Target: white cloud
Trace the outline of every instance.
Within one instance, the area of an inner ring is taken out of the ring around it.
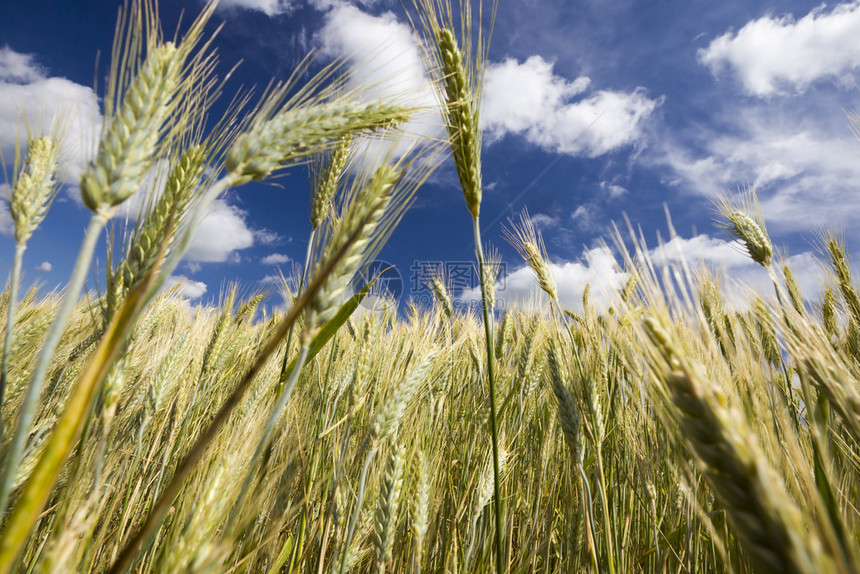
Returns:
[[[640,139],[642,123],[648,118],[660,102],[647,97],[644,89],[640,88],[628,93],[608,90],[601,90],[584,95],[590,83],[589,77],[581,77],[570,81],[554,73],[553,64],[536,55],[522,63],[510,58],[501,63],[489,65],[485,76],[482,115],[486,139],[491,142],[511,133],[522,135],[526,140],[547,150],[570,155],[595,157],[634,143]],[[582,96],[579,100],[571,101],[574,96]]]
[[[4,199],[0,199],[0,234],[12,236],[15,230],[13,221],[10,214],[7,200],[4,198],[8,197],[8,186],[5,184],[0,184],[0,194]]]
[[[63,137],[61,149],[61,177],[66,183],[77,184],[84,167],[94,153],[97,143],[101,122],[97,96],[92,89],[63,78],[46,76],[44,70],[35,64],[32,55],[15,52],[7,47],[0,49],[0,149],[6,158],[13,158],[16,137],[20,137],[22,147],[26,145],[27,125],[33,137],[59,130]]]
[[[691,238],[674,237],[668,242],[649,251],[650,260],[657,265],[678,266],[683,260],[692,271],[703,265],[715,271],[722,280],[723,294],[728,302],[736,306],[744,304],[747,300],[747,294],[752,290],[766,297],[770,297],[774,292],[773,284],[766,270],[749,258],[742,245],[735,241],[726,241],[701,234]],[[811,252],[805,252],[789,257],[786,262],[774,261],[774,267],[781,268],[782,263],[787,264],[798,283],[804,298],[811,300],[817,299],[821,292],[821,280],[820,263]]]
[[[788,89],[802,92],[813,82],[829,77],[840,78],[860,66],[860,1],[838,4],[828,13],[823,4],[799,20],[790,15],[775,17],[770,15],[747,23],[738,33],[729,32],[712,41],[708,47],[699,51],[699,60],[716,74],[727,68],[735,73],[748,93],[761,97],[768,96]]]
[[[238,255],[237,251],[251,247],[254,243],[254,233],[247,225],[245,219],[246,213],[237,207],[229,205],[222,199],[218,199],[214,204],[212,209],[195,231],[184,258],[185,260],[195,262],[223,262],[233,259]]]
[[[43,78],[43,74],[41,68],[34,62],[31,54],[25,54],[14,52],[8,45],[0,48],[0,77],[7,81],[19,83],[28,83],[36,81]]]
[[[410,122],[400,127],[403,133],[415,135],[399,141],[397,153],[401,153],[423,137],[436,136],[440,133],[443,125],[437,110],[435,93],[427,77],[418,42],[409,25],[399,21],[393,13],[386,12],[378,16],[371,15],[350,4],[335,2],[325,18],[325,23],[318,36],[324,54],[332,57],[347,58],[351,66],[351,78],[350,89],[356,90],[356,94],[363,99],[381,99],[428,110],[414,115]],[[388,148],[374,140],[363,152],[370,157],[377,157]]]
[[[189,299],[197,299],[207,292],[207,285],[203,282],[193,280],[185,276],[179,275],[168,277],[165,281],[165,289],[169,289],[175,285],[180,285],[180,295]]]
[[[265,276],[259,281],[263,285],[281,285],[283,281],[282,277],[277,274],[270,274]]]
[[[593,202],[588,204],[580,205],[571,213],[570,218],[581,232],[590,233],[598,230],[597,218],[600,212],[598,207]]]
[[[272,16],[286,13],[294,8],[294,3],[289,0],[221,0],[219,4],[219,9],[223,9],[238,8],[262,12],[269,16]]]
[[[601,190],[607,193],[610,199],[615,199],[627,193],[629,190],[619,185],[610,183],[611,182],[601,181],[600,186]]]
[[[845,127],[841,130],[781,123],[780,114],[772,114],[766,109],[752,108],[734,111],[738,128],[726,133],[703,133],[704,149],[702,154],[695,155],[686,149],[667,145],[663,160],[672,167],[680,182],[704,195],[711,195],[749,185],[756,186],[768,227],[774,232],[810,231],[823,226],[840,225],[846,226],[860,217],[860,200],[857,196],[857,183],[860,179],[860,163],[857,144]]]
[[[51,263],[47,261],[43,261],[42,263],[37,266],[36,265],[36,270],[43,272],[48,272],[52,271],[53,267]]]
[[[261,259],[261,263],[265,265],[269,265],[284,264],[290,261],[290,259],[287,255],[278,253],[273,253],[266,256]]]
[[[551,228],[558,224],[558,218],[542,213],[538,213],[530,216],[531,221],[537,229],[541,230]]]
[[[581,309],[582,298],[586,285],[590,285],[591,301],[602,306],[606,300],[605,294],[624,285],[629,275],[619,268],[611,251],[604,246],[585,250],[579,260],[560,263],[550,263],[550,267],[557,284],[559,300],[564,307],[571,309]],[[505,306],[532,307],[536,304],[545,303],[547,299],[538,286],[534,273],[530,267],[522,266],[507,275],[497,286],[496,297]],[[463,291],[459,299],[465,302],[480,300],[480,288]]]
[[[732,305],[742,305],[751,289],[767,297],[773,293],[773,286],[766,271],[744,254],[742,246],[703,234],[690,238],[675,237],[662,245],[649,250],[648,255],[655,266],[679,266],[683,260],[692,272],[704,265],[720,273],[725,296]],[[549,264],[557,285],[559,298],[565,309],[580,310],[585,286],[590,285],[590,301],[600,308],[605,308],[614,291],[623,288],[630,275],[621,269],[615,256],[608,247],[603,246],[584,250],[579,260]],[[514,305],[529,308],[545,304],[547,299],[538,286],[534,273],[529,266],[520,266],[497,284],[496,298],[505,306]],[[803,296],[808,300],[815,300],[821,295],[821,264],[810,251],[790,257],[786,261],[798,283]],[[458,299],[463,302],[480,301],[480,288],[465,290]],[[775,266],[780,266],[782,262],[775,262]]]
[[[261,244],[266,245],[272,245],[277,243],[281,243],[283,240],[282,236],[275,232],[268,230],[263,229],[261,230],[254,230],[254,235],[255,241]]]
[[[323,52],[330,56],[348,58],[353,66],[354,81],[362,83],[362,94],[371,97],[396,97],[402,101],[405,95],[410,99],[426,97],[428,86],[423,63],[417,41],[409,25],[399,21],[392,12],[386,12],[378,16],[371,15],[350,4],[337,4],[325,15],[325,22],[319,34]]]

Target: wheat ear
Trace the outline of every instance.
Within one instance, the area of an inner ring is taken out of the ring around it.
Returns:
[[[83,286],[98,239],[115,206],[134,192],[155,150],[162,123],[168,115],[175,97],[186,49],[178,49],[170,43],[152,47],[138,74],[128,87],[121,106],[107,122],[96,159],[82,175],[81,188],[85,202],[94,212],[86,231],[65,295],[40,352],[20,413],[13,442],[7,453],[0,490],[0,510],[5,507],[14,470],[18,465],[32,421],[37,400],[53,354]],[[152,108],[152,102],[156,102],[156,108]]]
[[[523,211],[518,225],[509,220],[510,228],[505,230],[505,236],[507,240],[518,252],[532,269],[534,271],[539,287],[554,301],[558,301],[558,294],[557,285],[550,266],[545,255],[546,251],[542,238],[536,231],[527,211]]]
[[[9,206],[10,215],[14,224],[16,243],[26,244],[33,232],[41,223],[58,189],[56,178],[59,151],[57,143],[51,136],[43,136],[29,140],[28,155],[26,166],[13,186]]]
[[[15,334],[14,328],[17,309],[17,302],[23,257],[28,242],[33,232],[41,223],[58,189],[55,178],[58,160],[58,150],[55,140],[48,135],[29,140],[28,147],[28,156],[25,167],[14,182],[9,203],[9,210],[14,226],[16,243],[8,290],[6,333],[4,339],[2,355],[0,359],[0,443],[3,439],[2,407],[4,403],[8,372],[8,365]]]
[[[671,334],[650,316],[644,323],[646,335],[668,363],[659,374],[665,384],[672,402],[682,441],[696,457],[697,466],[726,510],[743,547],[757,568],[764,572],[811,573],[822,571],[821,541],[803,526],[802,514],[767,459],[757,442],[748,439],[755,434],[738,411],[729,407],[724,396],[700,374],[675,343]]]
[[[454,33],[446,27],[438,30],[436,40],[445,94],[445,105],[443,109],[452,153],[463,193],[468,208],[473,217],[478,217],[482,198],[481,165],[479,149],[481,144],[476,94],[465,68],[463,58]]]
[[[423,553],[423,545],[429,523],[430,500],[432,487],[429,466],[425,453],[419,450],[417,457],[417,471],[419,475],[417,489],[413,499],[411,508],[412,520],[411,527],[414,538],[413,551],[413,568],[416,573],[420,573],[420,566]]]
[[[312,171],[313,191],[311,201],[311,209],[310,218],[312,230],[318,229],[330,212],[333,198],[343,175],[346,171],[350,161],[353,137],[350,133],[341,137],[334,145],[331,151],[323,156],[317,156],[318,160],[312,164]]]
[[[193,145],[182,153],[168,174],[164,190],[154,203],[142,223],[138,227],[129,243],[125,258],[116,273],[112,274],[109,280],[107,308],[107,318],[111,316],[117,304],[152,267],[161,248],[162,244],[169,245],[175,235],[197,187],[203,178],[207,155],[204,146]]]
[[[129,86],[121,106],[112,117],[108,119],[96,157],[81,177],[80,187],[84,203],[94,212],[105,213],[124,201],[136,191],[142,178],[152,163],[164,123],[174,109],[177,89],[180,85],[182,66],[181,51],[172,43],[168,42],[154,47],[148,55],[135,79]]]
[[[404,452],[403,446],[397,442],[396,437],[388,459],[382,479],[377,507],[375,516],[373,538],[375,550],[375,563],[376,571],[380,574],[385,572],[387,564],[391,558],[394,536],[394,530],[397,520],[400,492],[403,484]]]
[[[226,156],[226,170],[236,176],[235,186],[248,181],[262,179],[300,159],[318,151],[321,145],[330,146],[331,140],[355,133],[390,128],[406,121],[409,117],[409,111],[402,107],[383,103],[363,103],[351,101],[338,100],[334,101],[305,105],[293,108],[287,107],[269,119],[253,123],[249,129],[238,137]]]
[[[739,201],[740,205],[736,207],[725,195],[719,195],[713,200],[717,211],[725,220],[718,223],[725,229],[731,237],[739,241],[744,247],[752,260],[764,267],[770,267],[773,248],[760,211],[756,195],[752,188],[741,194]]]

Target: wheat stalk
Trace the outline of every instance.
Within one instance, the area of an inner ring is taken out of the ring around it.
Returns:
[[[804,528],[801,514],[796,504],[786,492],[783,484],[756,442],[747,439],[754,434],[737,411],[728,407],[725,397],[704,378],[681,350],[671,333],[650,316],[644,324],[648,338],[669,363],[658,372],[672,401],[682,440],[696,457],[697,465],[726,510],[745,549],[756,566],[766,572],[812,573],[821,571],[825,560],[821,553],[822,544],[815,535]]]
[[[13,183],[9,206],[9,210],[14,226],[16,243],[8,289],[8,299],[6,303],[7,320],[2,353],[0,357],[0,443],[3,439],[2,407],[4,403],[8,374],[8,365],[14,341],[14,328],[17,309],[17,301],[23,256],[28,242],[33,232],[41,223],[58,189],[55,176],[58,162],[57,142],[51,136],[42,136],[28,141],[28,157],[25,165]],[[0,496],[0,510],[6,502]]]

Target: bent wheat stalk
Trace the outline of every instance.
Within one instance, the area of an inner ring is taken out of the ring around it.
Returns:
[[[6,457],[0,487],[0,512],[6,507],[13,479],[17,471],[34,416],[37,402],[54,353],[85,281],[99,236],[118,205],[136,191],[144,174],[156,156],[164,124],[178,106],[187,87],[181,81],[185,62],[201,34],[203,26],[215,8],[211,4],[199,17],[179,46],[169,42],[160,44],[156,23],[148,19],[152,8],[148,1],[142,5],[136,4],[132,9],[132,18],[129,26],[130,48],[123,52],[117,50],[122,38],[116,38],[111,87],[117,91],[123,87],[121,78],[135,68],[139,54],[141,26],[146,25],[147,41],[150,45],[145,59],[125,89],[120,102],[118,93],[110,94],[107,108],[113,112],[106,121],[95,160],[91,162],[81,177],[81,191],[84,202],[93,213],[87,229],[63,300],[52,323],[38,358],[21,407],[15,433]]]
[[[306,311],[317,296],[325,288],[330,276],[348,253],[350,247],[361,235],[363,230],[359,228],[340,246],[322,266],[297,299],[277,328],[270,336],[244,376],[222,405],[209,424],[179,464],[175,473],[158,498],[138,530],[127,540],[109,570],[109,574],[119,574],[127,571],[131,565],[144,541],[154,532],[187,478],[196,467],[201,458],[242,398],[251,384],[281,344],[288,331],[292,328],[300,314]]]

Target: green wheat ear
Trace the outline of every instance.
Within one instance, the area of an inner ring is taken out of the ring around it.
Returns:
[[[261,110],[261,117],[254,121],[246,132],[240,135],[227,153],[225,164],[226,170],[236,177],[235,185],[266,178],[274,172],[314,153],[336,144],[330,143],[351,134],[394,128],[408,120],[410,116],[409,111],[403,107],[380,102],[363,103],[341,99],[328,102],[310,102],[295,107],[288,104],[272,117],[267,118],[268,108]],[[277,101],[281,95],[276,93],[272,98]]]
[[[446,27],[438,31],[437,40],[439,58],[444,84],[445,100],[444,113],[454,162],[468,208],[473,217],[478,217],[482,198],[480,147],[481,146],[476,98],[464,65],[462,54],[452,31]]]
[[[314,192],[311,199],[311,211],[310,218],[312,229],[317,230],[331,211],[332,203],[340,181],[347,170],[351,155],[350,151],[353,138],[351,134],[347,134],[338,140],[330,152],[324,156],[317,156],[317,161],[311,163],[312,180]]]
[[[100,142],[96,158],[81,177],[80,186],[84,203],[95,213],[107,211],[123,202],[136,191],[143,176],[152,164],[154,154],[165,122],[176,105],[175,96],[181,79],[182,63],[185,53],[169,41],[151,49],[137,75],[128,87],[121,105],[107,121],[107,127]]]
[[[29,140],[26,169],[21,174],[12,191],[9,206],[10,215],[14,223],[16,241],[20,244],[26,243],[45,217],[48,208],[57,190],[56,177],[59,150],[56,142],[49,135]]]

